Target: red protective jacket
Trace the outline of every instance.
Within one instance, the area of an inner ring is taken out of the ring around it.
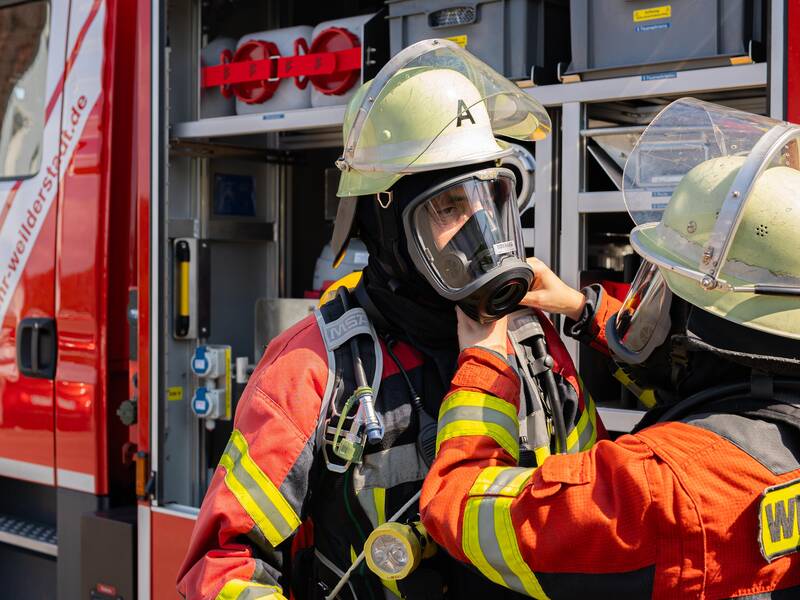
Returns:
[[[412,418],[407,386],[383,345],[383,377],[376,404],[386,429],[382,446],[368,449],[363,463],[338,476],[325,470],[315,438],[323,396],[331,376],[321,330],[313,315],[280,335],[271,343],[250,380],[236,410],[233,434],[205,496],[187,555],[179,575],[179,592],[191,600],[222,600],[290,597],[290,588],[317,598],[337,580],[336,571],[345,571],[362,548],[365,535],[391,515],[420,489],[427,469],[415,450],[416,419]],[[577,411],[569,427],[571,447],[587,448],[606,435],[589,397],[584,394],[572,362],[553,327],[543,319],[549,351],[555,362],[554,371],[577,400]],[[439,552],[436,569],[455,568],[442,576],[449,593],[444,598],[487,597],[510,597],[512,593],[493,586],[488,593],[478,591],[486,582]],[[396,597],[399,592],[395,582],[380,582],[365,569],[359,570],[341,598]],[[426,391],[426,357],[409,346],[398,342],[395,351],[418,391]],[[312,543],[313,577],[325,579],[323,588],[301,564],[297,548]],[[453,589],[468,576],[473,577],[478,589],[467,595]],[[510,434],[515,445],[519,430]],[[328,302],[322,309],[323,313],[334,305]]]
[[[444,439],[423,488],[420,504],[423,523],[436,541],[455,557],[478,568],[488,579],[539,599],[596,598],[800,598],[800,411],[795,400],[765,401],[763,411],[697,415],[682,422],[662,423],[612,441],[599,441],[590,451],[549,457],[537,468],[520,468],[502,445],[503,432],[489,426],[480,434],[473,429]],[[506,422],[513,431],[519,384],[517,373],[495,354],[472,347],[462,352],[452,386],[438,417],[449,422],[479,407],[487,423]],[[606,313],[602,305],[596,313],[601,320]]]

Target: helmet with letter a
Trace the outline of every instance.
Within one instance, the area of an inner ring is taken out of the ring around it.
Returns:
[[[402,214],[394,214],[411,261],[410,268],[420,272],[441,296],[459,302],[484,285],[487,274],[496,275],[502,262],[509,270],[516,256],[518,270],[525,270],[513,171],[502,167],[503,160],[514,155],[510,141],[532,142],[545,138],[551,127],[546,110],[532,96],[451,41],[434,39],[418,42],[395,55],[372,80],[364,84],[348,105],[343,126],[343,153],[336,163],[342,173],[337,194],[341,197],[331,246],[340,260],[353,229],[356,213],[365,202],[388,208],[393,202],[402,206]],[[503,312],[520,292],[527,291],[528,280],[500,299],[489,300],[488,311]],[[380,217],[389,219],[390,210]]]

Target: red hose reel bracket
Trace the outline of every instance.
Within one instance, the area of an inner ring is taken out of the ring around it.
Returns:
[[[303,89],[310,83],[320,92],[326,95],[342,95],[358,83],[362,62],[361,47],[357,36],[343,28],[333,27],[324,30],[313,39],[310,48],[302,37],[294,41],[294,56],[280,56],[277,46],[272,42],[260,40],[248,40],[233,53],[227,50],[221,53],[219,65],[202,68],[201,88],[219,87],[225,98],[234,95],[242,101],[249,104],[263,103],[272,97],[283,79],[294,78],[296,87]]]

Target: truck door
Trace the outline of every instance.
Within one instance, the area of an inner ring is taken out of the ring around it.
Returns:
[[[0,475],[54,485],[54,382],[57,333],[54,320],[57,201],[59,183],[74,146],[74,133],[62,120],[62,97],[65,72],[72,66],[66,62],[66,30],[70,2],[65,0],[31,0],[17,3],[0,1],[0,206]]]

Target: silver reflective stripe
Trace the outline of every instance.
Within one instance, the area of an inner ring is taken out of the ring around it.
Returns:
[[[517,467],[503,468],[490,485],[486,488],[485,495],[508,495],[503,492],[504,488],[510,484],[516,477],[524,473],[532,474],[533,472],[532,468]]]
[[[237,597],[237,600],[254,600],[275,597],[276,594],[281,594],[280,589],[276,587],[270,588],[266,588],[259,586],[249,586],[243,590]]]
[[[481,551],[486,559],[499,573],[507,587],[524,594],[526,593],[525,588],[520,580],[507,565],[506,560],[500,548],[499,542],[495,533],[495,514],[497,497],[489,497],[480,499],[478,518],[478,524],[479,528],[478,537]]]
[[[459,421],[475,421],[495,424],[503,428],[510,434],[512,439],[516,440],[519,436],[519,427],[517,423],[505,414],[491,408],[486,407],[466,406],[454,406],[440,417],[438,429],[441,431],[449,424]]]
[[[225,454],[230,457],[233,464],[233,468],[232,475],[245,489],[270,522],[282,539],[286,539],[294,532],[295,528],[290,525],[277,508],[272,500],[266,495],[262,489],[243,466],[241,461],[242,455],[231,439],[226,449]]]
[[[373,453],[366,454],[361,465],[356,466],[353,470],[353,488],[357,495],[363,489],[377,488],[390,489],[402,484],[410,482],[422,481],[427,473],[427,468],[419,454],[415,444],[404,444]]]

